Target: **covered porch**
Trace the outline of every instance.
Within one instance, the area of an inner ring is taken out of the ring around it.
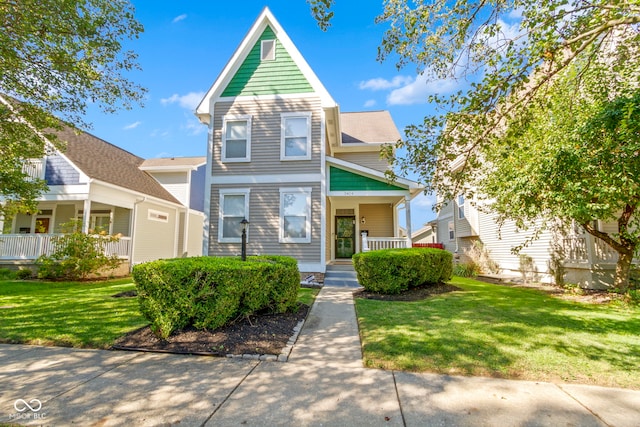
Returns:
[[[123,260],[129,260],[131,253],[131,225],[133,221],[133,210],[118,206],[86,200],[70,201],[44,202],[39,204],[37,214],[18,214],[14,217],[0,222],[0,260],[6,261],[17,260],[35,260],[41,256],[51,254],[55,249],[51,238],[61,234],[61,225],[76,219],[81,220],[83,231],[96,234],[103,231],[111,235],[120,235],[119,241],[108,243],[107,248],[108,254],[115,254]]]
[[[405,179],[389,182],[382,172],[332,158],[328,160],[329,178],[326,207],[327,233],[326,258],[328,262],[349,259],[356,253],[380,249],[411,247],[411,206],[409,201],[423,190],[417,183]]]

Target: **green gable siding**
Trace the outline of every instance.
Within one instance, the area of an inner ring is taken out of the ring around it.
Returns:
[[[405,191],[406,189],[381,181],[360,175],[344,170],[330,166],[330,191],[379,191],[398,190]]]
[[[313,88],[282,45],[279,40],[276,40],[276,49],[275,60],[265,61],[260,60],[261,41],[277,39],[271,27],[267,27],[244,61],[223,92],[222,97],[269,95],[299,93],[313,93]]]

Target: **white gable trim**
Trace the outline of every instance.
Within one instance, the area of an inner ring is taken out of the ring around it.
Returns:
[[[309,82],[317,95],[321,98],[323,107],[332,107],[337,105],[326,89],[322,84],[269,9],[265,7],[219,76],[204,97],[196,109],[196,114],[202,123],[209,123],[211,116],[211,102],[218,98],[231,79],[236,73],[266,27],[270,26],[278,39]]]

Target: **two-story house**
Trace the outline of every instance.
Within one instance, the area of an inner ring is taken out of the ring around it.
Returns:
[[[348,259],[355,253],[370,248],[408,246],[411,241],[399,235],[398,207],[406,205],[404,218],[410,229],[410,200],[422,190],[416,183],[405,178],[389,183],[384,174],[389,165],[380,158],[381,145],[398,141],[400,135],[389,113],[385,111],[343,113],[269,10],[265,8],[253,25],[196,110],[196,116],[209,127],[205,201],[205,239],[203,253],[211,255],[227,256],[239,254],[241,250],[242,219],[248,220],[247,249],[248,254],[280,254],[296,257],[301,272],[324,273],[327,263],[341,259]]]

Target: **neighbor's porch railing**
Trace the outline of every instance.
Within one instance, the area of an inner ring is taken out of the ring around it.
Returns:
[[[618,258],[617,252],[602,240],[589,235],[584,237],[580,236],[570,237],[563,239],[563,244],[566,260],[568,263],[616,263]],[[634,262],[638,262],[637,258]]]
[[[395,237],[368,237],[366,233],[362,233],[362,251],[366,252],[374,250],[387,249],[407,248],[407,238]]]
[[[0,259],[7,260],[25,260],[36,259],[43,255],[50,255],[55,251],[55,246],[52,239],[56,234],[0,234]],[[121,237],[118,241],[112,242],[108,242],[105,248],[105,253],[109,255],[113,254],[117,255],[120,259],[128,259],[131,247],[131,237]]]

